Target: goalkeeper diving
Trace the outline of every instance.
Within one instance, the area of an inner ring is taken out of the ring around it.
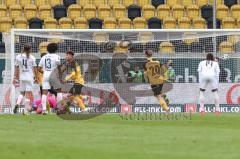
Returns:
[[[168,77],[167,72],[167,68],[163,67],[160,66],[160,62],[152,59],[152,52],[151,50],[147,50],[145,53],[145,54],[147,57],[147,61],[148,61],[145,65],[144,77],[146,82],[147,82],[150,84],[155,97],[156,97],[159,102],[160,106],[162,107],[164,111],[169,112],[169,108],[165,99],[165,94],[161,92],[164,84],[167,80]]]

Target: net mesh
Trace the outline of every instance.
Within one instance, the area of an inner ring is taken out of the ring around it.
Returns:
[[[65,52],[68,50],[75,52],[75,59],[80,65],[86,83],[82,93],[91,97],[88,101],[89,106],[93,105],[108,106],[130,105],[134,106],[134,111],[157,111],[159,108],[158,102],[153,96],[150,85],[145,82],[143,76],[143,67],[146,62],[145,51],[150,49],[154,52],[153,57],[161,62],[162,65],[167,65],[170,60],[173,66],[169,66],[169,83],[165,84],[164,90],[174,111],[186,111],[187,107],[191,108],[198,105],[198,77],[197,68],[200,61],[204,59],[207,53],[212,53],[219,58],[219,63],[221,71],[220,76],[220,86],[219,91],[222,105],[239,104],[240,101],[238,97],[239,89],[235,89],[238,85],[240,74],[239,66],[240,32],[236,31],[211,31],[207,30],[163,31],[144,31],[134,30],[118,31],[104,30],[72,31],[68,30],[64,31],[34,30],[19,31],[14,30],[14,44],[12,44],[12,52],[9,47],[6,56],[6,70],[8,74],[4,79],[4,84],[9,84],[14,69],[7,59],[15,58],[18,53],[20,53],[25,43],[30,43],[32,46],[32,53],[37,59],[37,63],[39,62],[41,53],[46,52],[46,47],[49,42],[54,42],[58,43],[58,53],[62,59],[62,63],[64,63]],[[67,92],[71,86],[71,84],[64,86],[53,79],[52,85],[60,86]],[[210,98],[205,102],[211,105],[215,102]],[[137,79],[134,76],[138,70],[141,74]],[[20,92],[14,88],[14,94],[16,95]],[[207,91],[210,97],[212,97],[211,92]],[[3,100],[3,95],[0,99]]]

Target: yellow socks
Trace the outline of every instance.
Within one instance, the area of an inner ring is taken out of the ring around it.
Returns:
[[[166,111],[169,111],[169,108],[166,103],[164,99],[159,99],[159,103],[162,108]]]
[[[82,111],[83,110],[85,109],[85,106],[83,102],[82,97],[81,95],[77,96],[76,95],[75,99]]]

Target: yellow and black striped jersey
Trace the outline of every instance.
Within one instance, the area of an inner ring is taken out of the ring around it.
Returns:
[[[67,69],[68,73],[70,70],[70,74],[66,76],[65,80],[67,81],[72,80],[74,80],[74,84],[75,83],[79,84],[84,85],[84,79],[81,73],[81,69],[77,62],[73,61],[71,65],[67,65]]]
[[[162,68],[159,61],[155,61],[151,59],[148,59],[148,61],[145,66],[146,69],[144,73],[145,77],[149,80],[148,81],[151,85],[162,84],[167,80],[167,72],[166,67],[162,66]]]
[[[42,85],[43,81],[43,73],[39,71],[37,71],[37,80],[38,84]]]

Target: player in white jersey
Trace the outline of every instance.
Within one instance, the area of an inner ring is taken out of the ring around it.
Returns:
[[[31,45],[29,44],[25,44],[24,47],[23,52],[16,57],[15,69],[14,78],[14,85],[18,80],[19,82],[20,90],[20,94],[18,97],[17,102],[14,109],[14,113],[17,113],[17,111],[21,103],[24,101],[25,109],[24,114],[28,114],[31,109],[32,95],[33,86],[34,80],[34,75],[36,75],[36,60],[34,56],[30,54],[31,49]]]
[[[58,45],[55,43],[50,43],[47,47],[47,49],[48,53],[44,56],[41,59],[39,65],[40,70],[44,71],[43,72],[43,78],[42,87],[43,91],[42,98],[42,104],[43,114],[47,114],[46,108],[47,100],[47,94],[49,89],[51,89],[51,87],[49,81],[50,76],[53,71],[60,66],[61,62],[60,61],[60,56],[59,56],[56,54],[55,54],[58,48]],[[57,102],[59,103],[62,99],[62,93],[58,93],[60,92],[58,90],[57,97]]]
[[[200,96],[199,98],[200,102],[200,111],[201,115],[203,115],[205,114],[204,107],[204,93],[206,89],[206,88],[209,84],[211,87],[211,89],[214,95],[214,100],[216,109],[215,113],[217,114],[215,115],[220,115],[219,98],[218,92],[219,76],[220,71],[218,63],[214,60],[214,56],[210,53],[208,54],[207,55],[206,60],[200,62],[198,68],[199,78]]]

